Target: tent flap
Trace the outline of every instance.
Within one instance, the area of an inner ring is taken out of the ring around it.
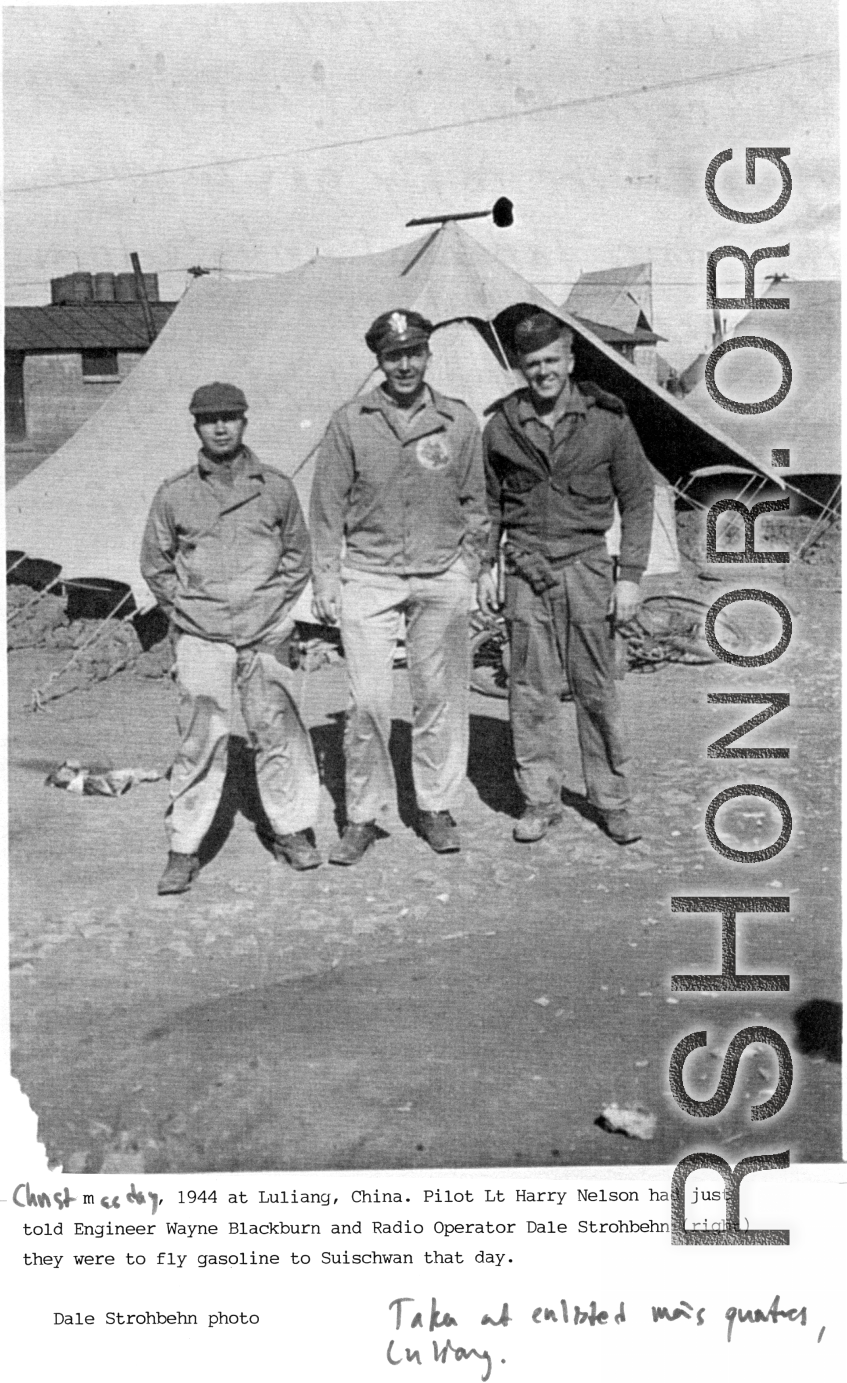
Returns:
[[[579,371],[624,398],[652,464],[671,481],[698,465],[732,462],[756,466],[744,448],[726,438],[709,420],[699,419],[668,394],[643,380],[626,361],[453,223],[417,241],[367,256],[316,259],[288,273],[244,282],[204,276],[191,286],[157,339],[125,381],[65,445],[7,493],[7,546],[60,563],[66,578],[103,577],[127,583],[142,610],[152,602],[137,565],[141,536],[152,498],[161,481],[193,464],[197,445],[186,403],[197,386],[212,379],[230,380],[244,389],[250,405],[247,440],[263,461],[294,477],[302,503],[307,504],[316,450],[332,411],[373,379],[374,363],[362,333],[377,314],[400,305],[420,311],[436,324],[430,377],[437,388],[466,399],[479,415],[497,397],[512,390],[516,379],[499,356],[496,338],[517,303],[543,307],[571,326],[576,334]]]

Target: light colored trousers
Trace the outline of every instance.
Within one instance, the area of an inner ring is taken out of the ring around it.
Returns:
[[[215,816],[226,775],[229,738],[237,697],[255,756],[256,776],[262,803],[275,834],[284,835],[312,827],[318,818],[319,778],[311,740],[293,699],[293,674],[268,652],[246,649],[182,634],[176,644],[176,678],[179,695],[177,718],[180,744],[171,772],[167,821],[170,849],[187,855],[196,853]]]
[[[347,820],[355,824],[370,821],[396,801],[396,787],[389,749],[394,656],[405,616],[406,650],[413,708],[412,765],[418,808],[429,812],[449,809],[467,773],[470,659],[469,618],[472,584],[462,558],[440,574],[405,576],[343,568],[340,627],[350,685],[350,701],[344,735]]]

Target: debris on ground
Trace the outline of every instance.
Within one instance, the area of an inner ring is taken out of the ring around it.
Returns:
[[[27,586],[7,585],[7,648],[11,650],[42,646],[53,641],[52,636],[65,629],[69,623],[65,608],[65,598],[47,593],[40,596]]]
[[[808,565],[839,567],[841,558],[841,513],[831,507],[814,514],[763,515],[756,523],[757,545],[760,550],[784,550]],[[705,579],[723,579],[722,575],[714,576],[714,569],[704,563],[706,511],[706,507],[676,512],[676,525],[678,547],[684,562],[693,565]],[[743,524],[739,515],[727,514],[718,529],[718,542],[721,547],[743,547]]]
[[[53,786],[79,795],[112,797],[123,795],[136,783],[159,781],[163,775],[159,771],[131,768],[114,770],[100,766],[84,767],[77,760],[68,759],[48,774],[45,780],[45,785]]]
[[[147,650],[140,653],[133,664],[133,672],[139,676],[152,679],[168,677],[173,669],[174,659],[173,647],[170,639],[166,637]]]
[[[654,1137],[657,1121],[656,1116],[640,1107],[626,1108],[612,1102],[605,1107],[596,1121],[596,1125],[608,1132],[621,1134],[626,1137],[643,1141],[651,1141]]]
[[[141,650],[140,642],[131,622],[109,621],[105,628],[99,629],[103,622],[94,620],[81,620],[74,623],[63,633],[73,635],[66,645],[80,650],[62,672],[57,680],[62,694],[88,686],[111,677],[129,667],[135,662]],[[89,647],[82,648],[89,641]]]

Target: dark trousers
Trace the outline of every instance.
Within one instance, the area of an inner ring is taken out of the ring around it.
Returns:
[[[614,639],[608,612],[613,588],[612,559],[603,551],[588,554],[557,569],[557,586],[537,595],[522,575],[506,575],[506,616],[510,637],[510,714],[517,782],[529,805],[558,803],[564,778],[561,693],[568,686],[574,698],[583,774],[589,801],[602,812],[626,806],[631,796],[626,771],[628,757],[621,730],[619,699],[614,674]]]

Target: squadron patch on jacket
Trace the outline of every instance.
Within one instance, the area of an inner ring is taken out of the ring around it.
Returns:
[[[450,463],[452,459],[452,454],[445,440],[439,436],[427,436],[418,441],[416,451],[418,461],[427,470],[438,470],[445,469]]]

